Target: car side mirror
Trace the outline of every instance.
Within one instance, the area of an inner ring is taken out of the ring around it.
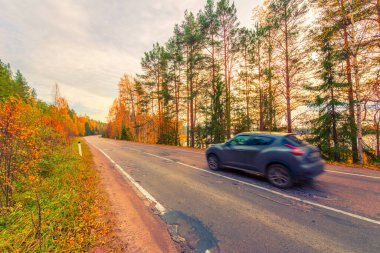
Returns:
[[[227,146],[230,146],[231,145],[230,141],[229,141],[225,142],[226,147]]]

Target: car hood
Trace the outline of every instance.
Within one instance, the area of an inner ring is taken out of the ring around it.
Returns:
[[[211,144],[209,147],[209,148],[212,147],[221,147],[225,144],[223,143],[219,143],[215,144]]]

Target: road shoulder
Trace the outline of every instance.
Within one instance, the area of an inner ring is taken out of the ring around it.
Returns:
[[[115,220],[116,225],[115,230],[116,234],[121,240],[127,244],[126,252],[161,252],[165,253],[178,252],[178,248],[171,239],[166,226],[158,216],[154,215],[148,207],[148,203],[139,198],[133,188],[113,166],[108,159],[101,154],[96,148],[89,144],[90,149],[93,156],[95,167],[99,172],[101,177],[101,184],[105,191],[109,196],[111,207],[112,215]]]

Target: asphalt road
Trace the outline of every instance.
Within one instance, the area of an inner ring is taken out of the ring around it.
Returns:
[[[208,170],[203,151],[198,150],[111,140],[98,137],[86,137],[87,141],[99,149],[117,164],[158,202],[164,209],[162,216],[169,226],[171,232],[185,239],[190,250],[197,252],[280,252],[380,252],[380,172],[363,169],[334,166],[327,166],[327,172],[311,183],[305,183],[288,190],[280,190],[273,187],[263,178],[232,170],[225,170],[214,172]]]

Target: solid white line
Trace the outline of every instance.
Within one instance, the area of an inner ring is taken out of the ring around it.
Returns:
[[[173,162],[173,160],[165,157],[160,156],[146,152],[142,152],[142,153],[155,157],[165,160]]]
[[[138,183],[126,172],[122,169],[122,167],[112,160],[110,156],[108,155],[102,150],[93,144],[91,145],[95,146],[107,159],[109,159],[111,163],[115,165],[115,166],[119,171],[121,173],[133,184],[144,197],[155,204],[155,208],[159,211],[160,215],[162,215],[166,213],[166,210],[163,205],[162,205],[147,191]]]
[[[330,170],[325,170],[326,172],[333,173],[342,174],[354,176],[363,177],[376,179],[380,179],[380,177],[376,176],[372,176],[360,174],[352,173],[343,172]]]
[[[254,184],[246,182],[233,178],[218,174],[211,171],[207,170],[180,162],[177,162],[168,158],[155,155],[150,153],[144,152],[142,153],[148,154],[155,157],[173,162],[193,169],[207,173],[229,180],[233,181],[259,189],[285,198],[297,201],[303,203],[307,204],[331,211],[345,215],[354,218],[371,223],[375,224],[380,225],[380,221],[368,218],[363,216],[348,212],[335,208],[327,206],[314,202],[296,197],[273,190]],[[134,149],[138,152],[140,150]]]
[[[204,155],[204,152],[200,151],[199,152],[195,151],[192,151],[180,149],[175,149],[163,147],[158,146],[158,148],[163,149],[175,151],[185,152],[189,153],[193,153],[197,154]]]
[[[147,144],[146,145],[136,144],[137,146],[141,145],[142,148],[151,147],[156,148],[169,150],[176,151],[191,153],[193,153],[202,155],[205,153],[201,151],[198,152],[196,151],[191,151],[180,149],[176,149],[172,148],[162,147],[159,145],[155,145],[155,146]],[[138,150],[136,149],[130,148],[128,144],[127,146],[122,146],[122,148],[129,148],[133,150]],[[116,146],[117,146],[114,142],[104,141],[107,142],[109,144]]]

